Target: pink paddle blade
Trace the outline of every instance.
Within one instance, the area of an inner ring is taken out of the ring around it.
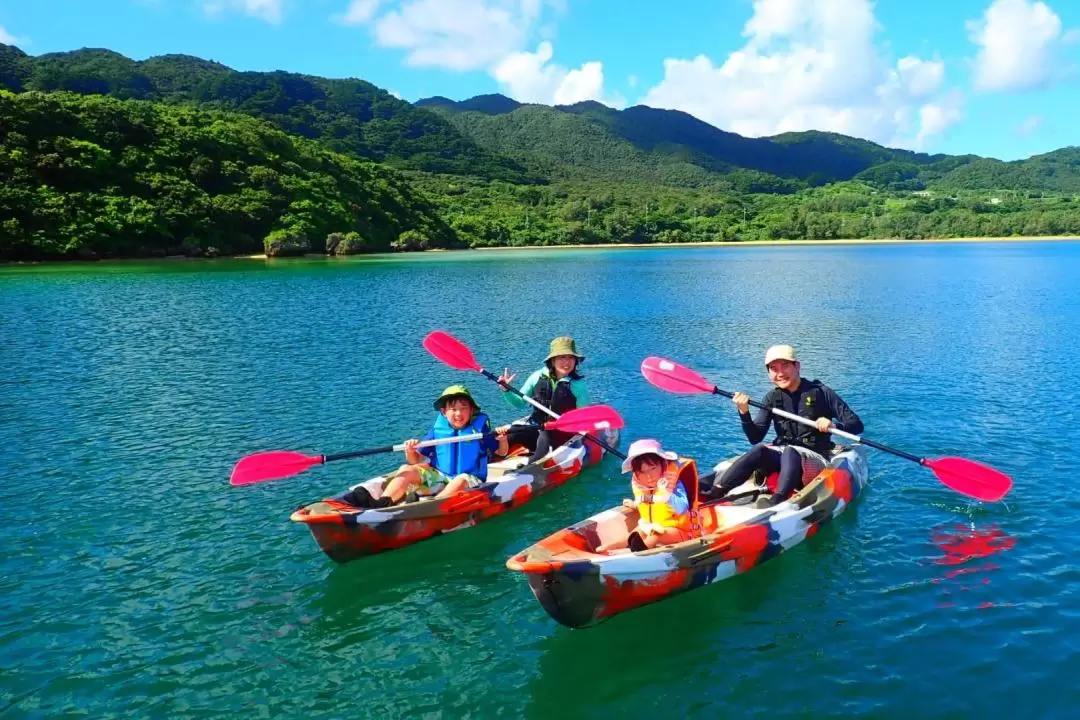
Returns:
[[[235,465],[230,477],[230,485],[244,485],[273,480],[291,476],[303,471],[314,465],[322,464],[322,456],[312,456],[290,451],[268,451],[250,455],[243,458]]]
[[[611,407],[606,405],[592,405],[562,413],[558,419],[545,423],[545,428],[571,433],[587,433],[600,430],[611,429],[620,429],[624,427],[624,421],[620,414]]]
[[[481,371],[482,367],[477,363],[471,350],[462,342],[444,331],[431,331],[423,340],[423,347],[436,358],[455,369],[462,370]]]
[[[923,464],[932,470],[941,482],[948,487],[960,493],[982,501],[993,502],[1001,500],[1011,489],[1013,482],[1009,476],[993,468],[977,462],[957,457],[946,457],[937,459],[924,459]]]
[[[663,390],[670,392],[683,394],[712,393],[716,386],[694,371],[673,361],[655,356],[651,356],[644,359],[641,365],[641,372],[650,383]]]

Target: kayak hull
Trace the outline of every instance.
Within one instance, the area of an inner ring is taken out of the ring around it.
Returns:
[[[525,458],[512,458],[489,464],[488,483],[443,499],[429,499],[377,509],[361,509],[345,503],[340,496],[302,506],[290,515],[292,521],[306,525],[321,550],[335,562],[342,563],[407,546],[443,534],[472,526],[517,507],[571,480],[585,468],[600,462],[605,453],[601,446],[576,434],[570,441],[536,463],[528,464]],[[376,497],[380,496],[385,476],[378,476],[360,484]],[[609,430],[599,437],[613,447],[618,444],[618,430]]]
[[[869,480],[864,448],[857,446],[834,455],[827,467],[789,500],[771,508],[728,502],[704,504],[699,510],[700,536],[682,543],[634,553],[624,549],[598,553],[597,548],[625,536],[637,525],[637,511],[619,505],[557,532],[507,560],[507,568],[524,574],[537,601],[553,619],[568,627],[581,628],[598,624],[616,615],[746,572],[810,538],[861,496]],[[732,495],[751,488],[737,488]]]

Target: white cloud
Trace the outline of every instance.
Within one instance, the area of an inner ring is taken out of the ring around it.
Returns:
[[[937,91],[944,79],[944,64],[941,60],[925,61],[913,56],[907,56],[900,59],[897,63],[897,72],[902,84],[913,98],[927,97]]]
[[[15,36],[9,32],[2,26],[0,26],[0,43],[10,45],[22,45],[29,44],[28,39]]]
[[[1021,136],[1025,137],[1032,134],[1041,126],[1044,121],[1044,117],[1040,115],[1032,115],[1028,117],[1016,127],[1016,133]]]
[[[750,137],[813,129],[843,133],[896,146],[921,147],[961,117],[962,99],[956,92],[934,100],[944,79],[944,62],[907,56],[891,66],[873,40],[878,28],[870,0],[754,0],[752,16],[742,30],[747,42],[718,65],[704,54],[691,59],[667,58],[664,79],[646,92],[640,102],[649,106],[683,110],[715,125]]]
[[[283,0],[203,0],[203,9],[209,15],[214,16],[230,10],[238,11],[272,24],[279,24],[282,20],[284,15]]]
[[[333,16],[334,20],[345,25],[360,25],[369,21],[375,14],[380,4],[380,0],[351,0],[345,12],[341,15]]]
[[[371,24],[377,45],[404,50],[406,64],[415,67],[436,67],[458,72],[486,70],[508,95],[519,101],[549,104],[571,104],[585,100],[594,100],[621,107],[626,103],[620,96],[605,97],[603,63],[592,61],[572,69],[552,62],[554,52],[550,39],[541,41],[533,53],[526,50],[526,45],[537,36],[546,37],[554,34],[553,25],[544,22],[545,11],[566,12],[566,0],[396,0],[351,0],[347,12],[333,19],[346,24]],[[394,6],[378,14],[388,3]]]
[[[974,86],[979,91],[1001,91],[1025,89],[1049,83],[1057,73],[1056,62],[1061,46],[1076,37],[1074,32],[1063,34],[1061,20],[1044,2],[1027,0],[994,0],[986,10],[981,20],[968,23],[971,40],[980,47],[974,66]]]
[[[914,146],[918,148],[924,147],[931,138],[941,133],[948,127],[959,122],[963,116],[963,94],[957,90],[953,90],[940,100],[922,105],[919,109],[919,129],[915,139]]]
[[[551,42],[543,41],[539,45],[535,53],[524,51],[509,54],[492,68],[491,73],[508,95],[521,102],[567,105],[587,100],[594,100],[618,107],[625,105],[625,101],[617,97],[605,98],[603,69],[601,62],[586,62],[578,69],[568,69],[560,65],[550,63],[554,52]]]
[[[439,67],[459,71],[488,68],[509,54],[523,48],[532,30],[539,21],[543,5],[542,0],[403,0],[398,8],[385,13],[375,21],[375,39],[380,46],[407,50],[406,64],[417,67]]]

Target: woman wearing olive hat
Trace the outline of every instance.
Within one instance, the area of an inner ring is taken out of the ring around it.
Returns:
[[[532,373],[521,388],[521,392],[559,415],[571,410],[588,405],[588,389],[579,368],[585,357],[578,352],[574,338],[560,335],[551,341],[549,351],[542,368]],[[513,441],[532,448],[531,462],[543,458],[552,448],[561,446],[573,436],[569,433],[541,430],[541,424],[551,419],[547,414],[534,408],[526,427],[516,426],[512,428]],[[503,397],[512,407],[523,409],[528,404],[516,395],[504,389]],[[517,376],[506,369],[499,379],[500,384],[507,385]]]

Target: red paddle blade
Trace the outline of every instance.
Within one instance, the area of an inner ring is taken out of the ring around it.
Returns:
[[[230,485],[245,485],[288,477],[299,473],[314,465],[322,464],[322,456],[312,456],[290,451],[269,451],[253,454],[242,458],[234,467],[230,477]]]
[[[436,358],[455,369],[462,370],[481,371],[482,367],[477,363],[471,350],[462,342],[444,331],[432,331],[423,339],[423,347]]]
[[[932,470],[941,482],[948,487],[960,493],[982,501],[993,502],[1001,500],[1011,489],[1013,482],[1009,476],[991,467],[967,459],[954,457],[946,457],[937,459],[924,459],[923,464]]]
[[[606,405],[592,405],[562,413],[558,419],[545,423],[545,429],[574,433],[587,433],[609,429],[620,429],[624,427],[623,419],[616,410]]]
[[[694,371],[673,361],[655,356],[651,356],[644,359],[641,365],[641,372],[650,383],[659,388],[669,392],[685,394],[706,393],[712,393],[715,388],[714,384],[710,382]]]

